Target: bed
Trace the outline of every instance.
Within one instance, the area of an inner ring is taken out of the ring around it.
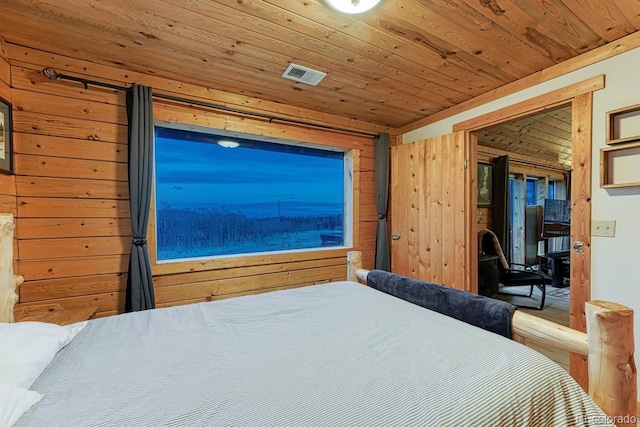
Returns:
[[[20,388],[33,400],[22,416],[12,421],[17,426],[446,426],[474,425],[501,426],[613,425],[612,420],[565,371],[546,357],[515,341],[350,280],[205,303],[124,314],[61,327],[47,324],[57,338],[49,347],[50,360],[44,362]],[[24,331],[45,326],[37,323],[0,324],[0,339],[9,328],[22,327],[18,339],[32,346]],[[369,275],[350,262],[349,277]],[[527,328],[514,318],[512,330],[525,334]],[[34,340],[41,339],[45,332],[35,333]]]

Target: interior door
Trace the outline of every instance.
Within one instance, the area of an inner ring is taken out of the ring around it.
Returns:
[[[391,253],[392,271],[398,274],[477,293],[477,244],[476,207],[475,137],[465,132],[455,133],[392,147],[391,157],[391,217],[392,239]]]

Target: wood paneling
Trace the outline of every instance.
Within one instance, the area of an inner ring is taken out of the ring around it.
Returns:
[[[23,133],[18,133],[14,135],[14,151],[18,154],[25,154],[48,157],[59,157],[77,159],[94,160],[105,161],[113,163],[127,163],[127,152],[126,145],[93,140],[56,137],[49,135],[43,135]]]
[[[241,110],[252,113],[265,114],[280,117],[284,119],[301,120],[306,122],[373,133],[388,132],[395,134],[392,128],[354,119],[350,116],[337,116],[325,113],[316,109],[306,109],[277,102],[266,101],[261,97],[251,97],[241,94],[235,94],[228,91],[186,82],[181,78],[169,79],[156,76],[156,72],[136,72],[122,68],[116,68],[66,56],[52,54],[27,47],[10,44],[8,46],[13,63],[30,70],[38,70],[39,64],[45,64],[67,74],[117,85],[135,82],[153,87],[155,93],[166,94]],[[29,84],[41,86],[42,90],[52,83],[41,76],[31,76]],[[55,81],[60,86],[76,92],[83,87],[78,82]],[[89,91],[98,91],[89,98],[96,101],[97,95],[110,90],[93,86]],[[85,96],[88,90],[78,91]]]
[[[468,275],[469,264],[468,239],[472,226],[467,217],[467,193],[469,186],[465,164],[469,161],[463,132],[392,147],[391,166],[391,178],[394,207],[392,214],[392,233],[398,235],[398,239],[392,241],[392,269],[396,273],[426,281],[468,290],[470,285]]]
[[[422,126],[424,118],[477,99],[485,93],[494,99],[518,88],[526,87],[639,46],[640,8],[636,0],[603,1],[556,0],[536,1],[506,0],[496,1],[458,0],[445,2],[413,0],[383,2],[371,12],[354,16],[339,14],[320,0],[279,2],[214,0],[204,1],[160,0],[154,2],[54,0],[1,2],[0,13],[3,19],[0,35],[15,46],[30,46],[43,52],[54,52],[87,59],[81,68],[65,63],[56,66],[60,71],[99,77],[96,68],[117,65],[122,71],[117,81],[127,81],[142,74],[166,81],[165,86],[145,83],[166,91],[169,85],[189,85],[218,98],[223,92],[236,94],[230,103],[325,123],[338,117],[353,128],[401,128],[403,132]],[[280,77],[290,62],[326,72],[328,76],[315,88]],[[27,55],[11,54],[17,60],[29,60]],[[606,48],[606,43],[616,40],[615,48]]]
[[[517,154],[533,159],[533,164],[542,163],[541,160],[557,165],[556,168],[570,168],[571,164],[571,106],[563,107],[481,130],[476,133],[479,145],[488,147],[509,153],[509,155]]]
[[[59,136],[65,138],[73,138],[94,141],[117,142],[117,143],[126,144],[127,136],[127,127],[119,124],[112,124],[65,117],[55,117],[44,114],[30,112],[14,111],[13,119],[14,121],[14,132],[39,135],[54,136]]]
[[[10,91],[11,79],[11,72],[6,53],[6,45],[4,40],[0,36],[0,97],[7,101],[11,102],[11,95]]]
[[[585,313],[585,301],[589,301],[591,294],[591,204],[592,178],[591,174],[592,166],[592,125],[591,114],[593,107],[593,94],[589,93],[577,97],[573,102],[573,148],[574,152],[573,167],[571,178],[571,243],[583,242],[582,251],[570,250],[571,274],[570,326],[585,333],[587,324]],[[587,357],[571,352],[570,359],[570,373],[586,391],[588,388]]]
[[[27,307],[35,304],[56,303],[67,309],[89,306],[98,307],[98,317],[122,312],[131,236],[127,178],[127,132],[124,94],[113,90],[44,79],[38,71],[50,64],[67,64],[91,78],[92,69],[98,69],[99,78],[119,85],[130,82],[122,70],[26,48],[11,49],[22,54],[10,58],[15,99],[15,177],[0,176],[13,190],[0,196],[0,205],[13,205],[17,227],[17,264],[26,281],[23,285],[20,304]],[[158,306],[169,306],[341,280],[346,277],[346,248],[320,251],[230,258],[213,261],[154,265],[154,282]],[[357,164],[354,182],[357,192],[354,198],[356,249],[362,250],[366,266],[372,267],[376,220],[373,139],[367,136],[239,115],[175,102],[156,101],[154,114],[157,120],[259,135],[280,140],[286,139],[356,151]],[[181,88],[181,83],[156,77],[152,80],[163,88]],[[208,95],[208,88],[187,85],[192,96]],[[341,118],[324,124],[348,126]],[[223,99],[225,93],[217,91],[214,95]],[[315,118],[319,123],[324,114],[317,114]]]
[[[53,238],[61,238],[113,236],[127,236],[131,234],[131,224],[129,218],[65,218],[61,219],[57,218],[19,218],[20,239]]]

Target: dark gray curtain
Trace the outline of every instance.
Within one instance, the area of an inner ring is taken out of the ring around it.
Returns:
[[[501,156],[494,159],[493,178],[493,230],[497,237],[502,248],[504,248],[505,253],[510,253],[510,208],[509,185],[509,156]]]
[[[381,270],[390,271],[391,267],[387,223],[388,194],[389,190],[389,147],[390,139],[388,133],[381,133],[375,139],[374,153],[375,159],[375,178],[378,218],[376,238],[375,268]]]
[[[128,136],[128,162],[130,207],[132,231],[133,238],[128,273],[125,307],[126,312],[137,311],[155,308],[155,301],[150,261],[147,242],[147,230],[150,207],[152,180],[152,147],[154,131],[152,103],[152,91],[150,87],[141,86],[134,83],[131,92],[127,94]]]

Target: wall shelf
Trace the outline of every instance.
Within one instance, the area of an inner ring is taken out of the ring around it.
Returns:
[[[640,142],[620,144],[600,150],[600,187],[605,188],[619,188],[640,186],[640,154]]]
[[[640,141],[640,104],[638,104],[611,111],[606,113],[605,132],[605,140],[606,144],[611,145],[636,141]]]

